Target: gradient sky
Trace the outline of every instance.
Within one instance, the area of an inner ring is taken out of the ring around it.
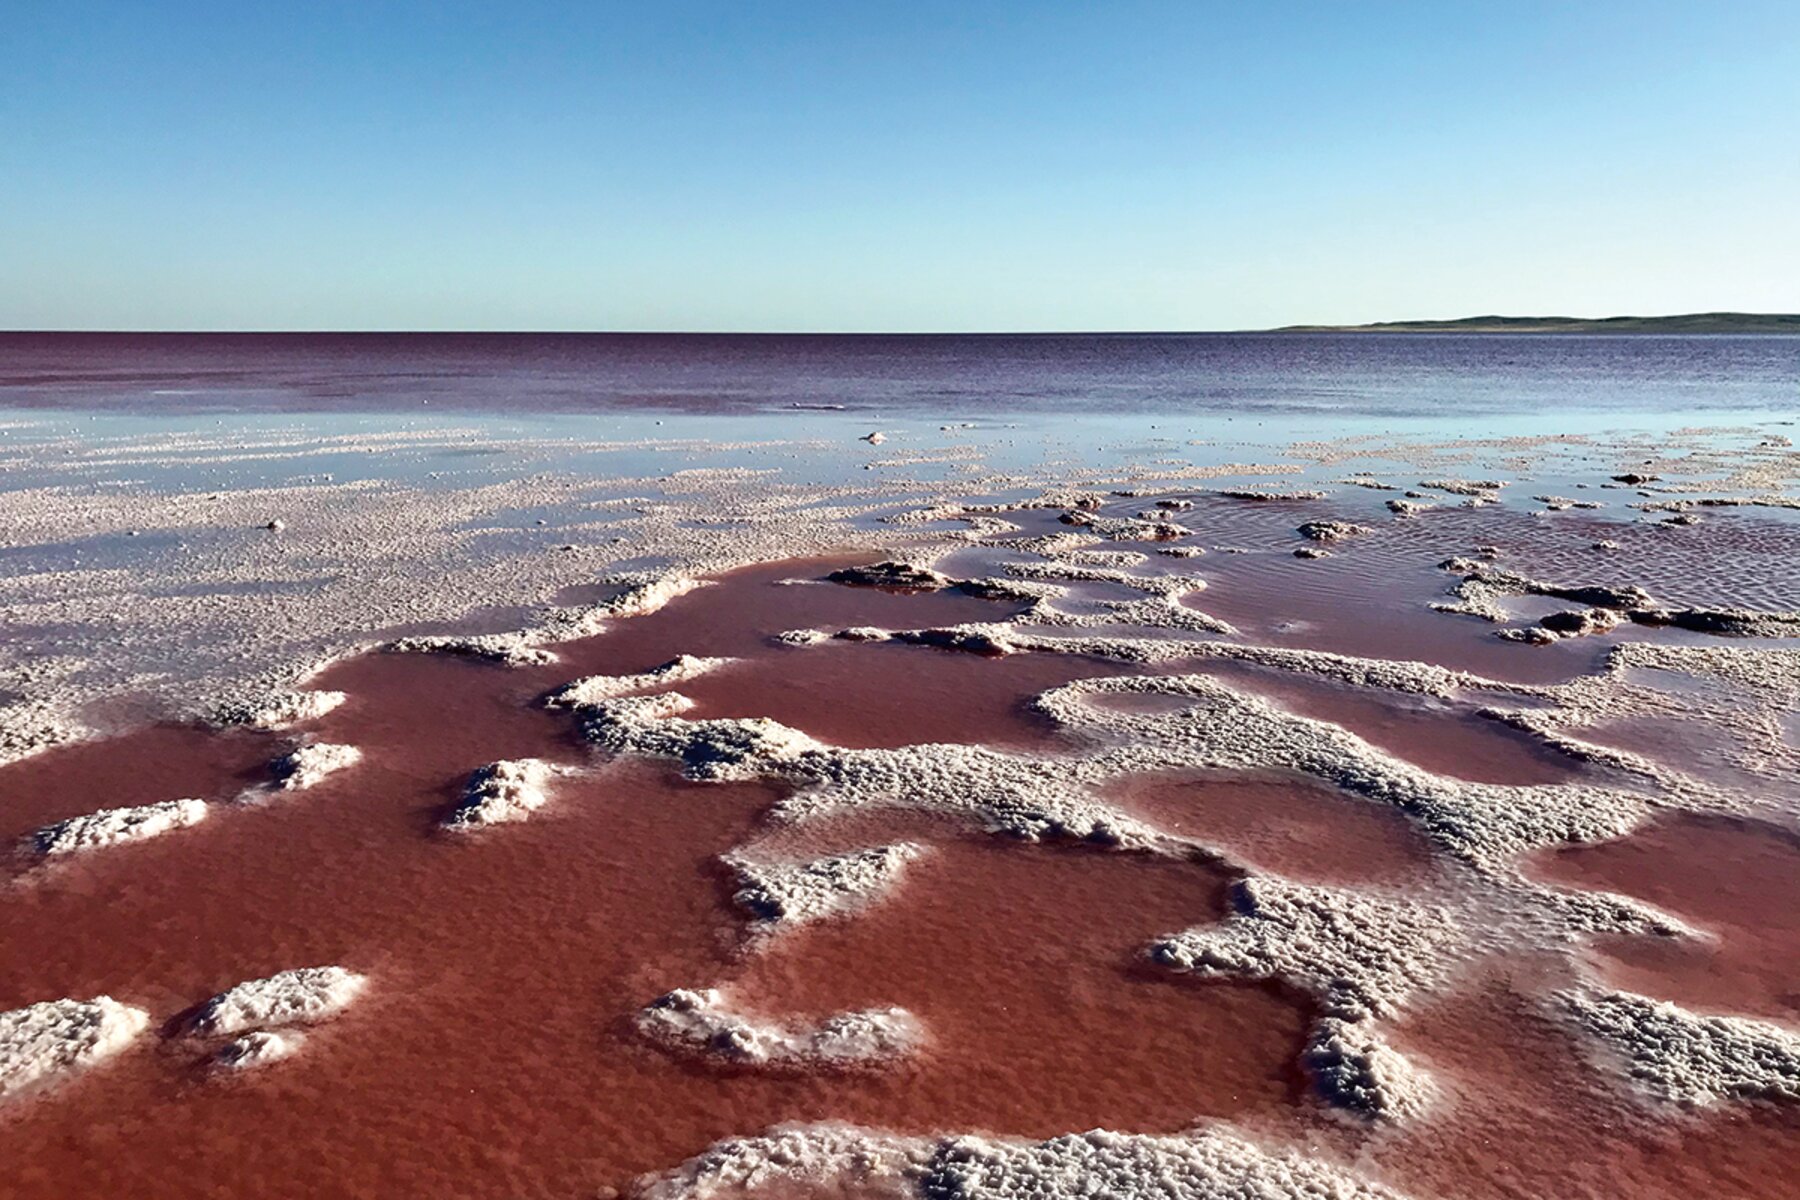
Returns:
[[[460,3],[122,4],[10,0],[0,30],[0,328],[377,328],[851,330],[1220,329],[1493,312],[1595,315],[1721,309],[1800,312],[1800,3],[1113,3]]]

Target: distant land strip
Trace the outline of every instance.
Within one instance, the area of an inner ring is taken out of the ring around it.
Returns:
[[[1556,316],[1526,317],[1487,315],[1445,320],[1423,320],[1380,322],[1356,325],[1295,325],[1282,327],[1276,332],[1467,333],[1763,334],[1776,333],[1800,334],[1800,314],[1769,314],[1726,312],[1712,312],[1661,316],[1619,316],[1599,318]]]

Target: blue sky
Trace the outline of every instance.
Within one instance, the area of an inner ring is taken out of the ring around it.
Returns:
[[[1491,312],[1596,314],[1714,309],[1800,310],[1800,4],[1524,3],[731,3],[462,5],[457,3],[119,4],[10,0],[0,42],[0,328],[379,328],[849,330],[1210,329]]]

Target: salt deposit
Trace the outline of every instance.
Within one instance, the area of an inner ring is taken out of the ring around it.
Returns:
[[[0,1014],[0,1100],[16,1097],[43,1080],[90,1066],[115,1054],[132,1042],[149,1024],[149,1014],[103,995],[88,1001],[65,999],[38,1003]]]
[[[648,671],[624,676],[590,676],[571,683],[552,693],[546,700],[551,705],[577,707],[599,701],[662,688],[692,679],[729,665],[736,660],[728,658],[694,656],[685,654]],[[803,640],[795,644],[807,644]]]
[[[1800,1032],[1757,1019],[1696,1014],[1671,1003],[1620,991],[1571,990],[1556,997],[1582,1030],[1603,1046],[1602,1064],[1620,1064],[1629,1078],[1659,1100],[1703,1107],[1729,1100],[1761,1100],[1800,1101]]]
[[[443,824],[451,830],[465,830],[489,825],[522,821],[549,801],[547,786],[559,770],[554,765],[537,759],[497,761],[474,772],[466,785],[463,799],[445,818]]]
[[[318,690],[265,693],[250,700],[228,701],[215,707],[209,716],[214,723],[224,726],[237,726],[273,730],[319,719],[339,707],[347,698],[343,692]]]
[[[636,1023],[644,1035],[670,1048],[747,1065],[788,1066],[864,1067],[884,1063],[917,1052],[924,1043],[923,1029],[911,1014],[900,1008],[873,1009],[836,1014],[814,1025],[787,1025],[735,1012],[722,991],[678,989],[659,998],[640,1012]]]
[[[234,1071],[251,1069],[287,1058],[299,1050],[305,1040],[304,1035],[296,1031],[276,1032],[256,1030],[236,1038],[220,1049],[215,1057],[220,1067]]]
[[[315,786],[330,776],[354,766],[362,760],[362,752],[355,746],[327,743],[308,743],[298,747],[275,762],[274,767],[278,789],[285,791],[297,791]]]
[[[769,925],[799,925],[857,910],[895,888],[907,865],[927,852],[917,843],[903,842],[805,861],[762,861],[740,854],[728,855],[725,862],[737,872],[740,886],[734,897],[738,904]]]
[[[341,1012],[367,988],[367,978],[339,966],[290,969],[269,977],[241,983],[211,998],[199,1009],[192,1022],[192,1031],[204,1035],[234,1035],[258,1028],[319,1021]]]
[[[204,801],[197,799],[180,799],[133,807],[104,810],[58,822],[37,831],[31,838],[37,853],[54,857],[143,840],[196,824],[206,817],[208,808]]]
[[[1370,532],[1368,527],[1350,522],[1338,520],[1307,521],[1297,527],[1297,532],[1310,540],[1322,542],[1329,542]]]
[[[998,1200],[1070,1200],[1106,1195],[1166,1200],[1399,1200],[1399,1194],[1321,1159],[1261,1145],[1228,1126],[1218,1125],[1175,1136],[1132,1135],[1096,1130],[1035,1143],[976,1135],[909,1138],[837,1124],[783,1125],[763,1135],[722,1141],[681,1167],[643,1183],[646,1200],[711,1200],[768,1186],[799,1185],[862,1196],[916,1197],[925,1200],[989,1197]]]

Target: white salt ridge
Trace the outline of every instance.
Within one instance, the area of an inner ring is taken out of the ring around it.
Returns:
[[[203,1035],[235,1035],[257,1028],[318,1021],[341,1012],[367,988],[368,978],[335,965],[287,970],[266,978],[241,983],[205,1002],[193,1020],[193,1031]]]
[[[455,831],[525,820],[549,800],[547,785],[559,770],[555,765],[536,759],[497,761],[474,771],[466,785],[462,801],[443,821],[444,826]]]
[[[745,1065],[854,1067],[875,1065],[911,1055],[924,1045],[923,1029],[912,1015],[902,1008],[869,1009],[833,1015],[815,1025],[787,1025],[736,1012],[718,989],[678,989],[663,996],[638,1013],[638,1028],[646,1036],[673,1050],[721,1058]]]
[[[350,745],[330,743],[309,743],[296,748],[275,762],[276,786],[281,791],[296,791],[311,788],[330,776],[361,763],[363,755],[360,749]]]
[[[1620,1067],[1635,1084],[1658,1100],[1699,1107],[1746,1100],[1800,1101],[1800,1032],[1769,1022],[1741,1017],[1700,1015],[1675,1005],[1627,992],[1582,989],[1559,992],[1555,998],[1585,1033],[1598,1041],[1606,1051],[1598,1057],[1604,1065]]]
[[[1040,757],[1026,758],[959,744],[915,746],[896,749],[847,749],[825,746],[803,733],[766,718],[687,721],[676,716],[692,703],[675,692],[596,703],[580,709],[586,738],[609,753],[665,757],[681,761],[688,777],[699,780],[746,780],[772,776],[810,786],[781,802],[776,811],[783,819],[800,820],[849,809],[903,806],[971,813],[992,829],[1028,839],[1074,837],[1106,844],[1155,845],[1167,841],[1160,834],[1092,798],[1084,787],[1067,777],[1067,764]]]
[[[68,999],[42,1002],[0,1014],[0,1099],[17,1096],[33,1086],[56,1076],[88,1067],[119,1052],[148,1027],[149,1014],[103,995],[87,1001]]]
[[[222,726],[239,726],[258,729],[275,730],[321,718],[339,707],[348,698],[344,692],[321,690],[274,690],[254,698],[226,701],[216,706],[209,715],[210,722]]]
[[[52,857],[88,851],[147,839],[196,824],[206,817],[209,808],[203,800],[188,798],[153,803],[148,805],[104,810],[60,821],[37,831],[31,838],[37,853]]]
[[[1432,1094],[1430,1083],[1374,1032],[1375,1019],[1394,1016],[1410,995],[1443,981],[1463,944],[1463,930],[1449,908],[1369,893],[1301,885],[1270,877],[1251,877],[1233,886],[1233,910],[1221,925],[1196,928],[1161,939],[1149,948],[1152,959],[1174,970],[1194,975],[1283,980],[1314,994],[1324,1006],[1304,1056],[1322,1096],[1331,1103],[1371,1118],[1414,1115]]]
[[[703,657],[684,654],[669,662],[647,671],[629,675],[605,676],[589,676],[566,685],[550,695],[545,702],[556,707],[574,707],[666,687],[692,679],[730,665],[739,660],[726,657]]]
[[[733,900],[769,925],[796,926],[855,911],[890,893],[898,884],[907,866],[927,852],[925,847],[916,843],[902,842],[804,861],[757,861],[739,853],[725,856],[724,861],[736,871],[740,884]]]
[[[297,1031],[276,1032],[257,1030],[239,1036],[221,1048],[214,1058],[221,1068],[235,1071],[251,1069],[285,1059],[299,1050],[305,1041],[304,1035]]]
[[[641,1182],[644,1200],[711,1200],[716,1197],[740,1197],[763,1187],[806,1185],[840,1194],[913,1200],[1089,1200],[1096,1197],[1132,1197],[1147,1200],[1400,1200],[1400,1194],[1335,1165],[1294,1153],[1266,1148],[1222,1124],[1177,1135],[1132,1135],[1097,1130],[1036,1143],[984,1136],[908,1137],[835,1123],[781,1125],[760,1136],[724,1140],[673,1171]]]
[[[546,665],[558,661],[553,653],[536,644],[532,636],[521,632],[481,635],[429,635],[404,637],[384,643],[381,648],[390,653],[438,653],[485,659],[509,666],[525,666]]]

